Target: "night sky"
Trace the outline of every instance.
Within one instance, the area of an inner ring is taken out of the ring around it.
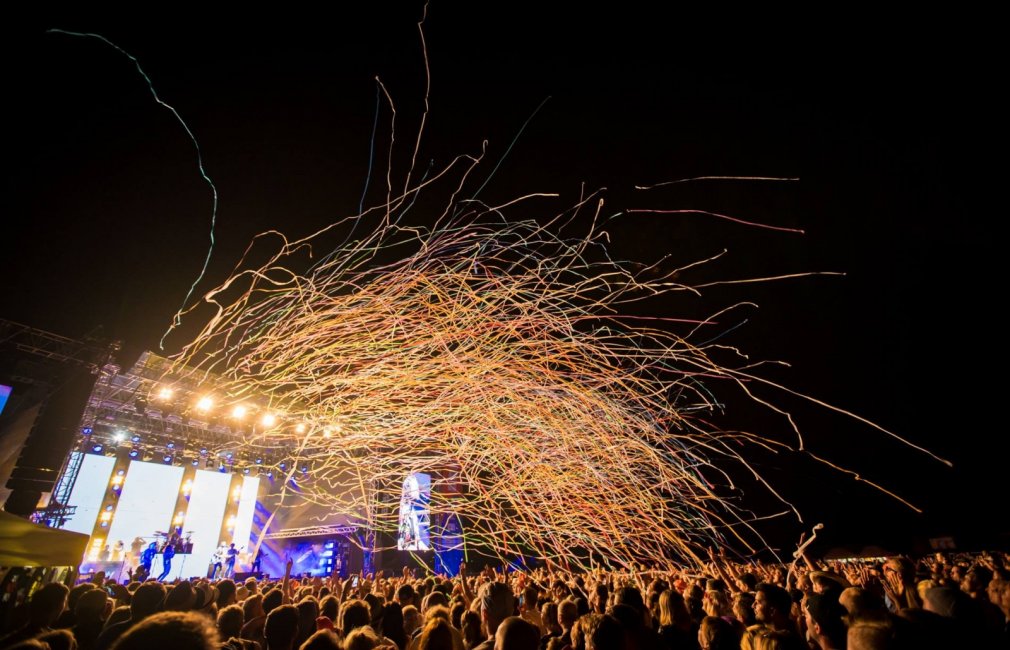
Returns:
[[[493,205],[530,192],[558,192],[561,198],[530,205],[530,218],[546,218],[576,202],[580,191],[606,187],[607,214],[638,207],[703,209],[804,231],[804,236],[758,229],[697,215],[625,215],[608,224],[615,256],[649,263],[669,253],[672,266],[728,250],[727,256],[690,277],[696,281],[828,270],[847,274],[709,289],[700,300],[681,295],[637,307],[645,314],[692,318],[744,299],[759,304],[730,322],[748,321],[726,337],[754,358],[789,362],[766,373],[790,387],[857,413],[955,462],[953,470],[853,420],[772,392],[764,395],[794,412],[814,451],[891,488],[926,510],[923,516],[798,454],[754,455],[754,462],[813,523],[826,523],[821,551],[836,545],[880,544],[902,550],[927,537],[949,535],[965,545],[993,542],[1008,525],[987,511],[998,497],[997,468],[1006,468],[996,375],[1002,367],[997,229],[1005,133],[992,41],[949,18],[911,27],[846,15],[802,29],[785,27],[806,16],[689,18],[626,3],[605,12],[545,12],[534,5],[504,3],[496,10],[434,4],[425,27],[433,82],[421,164],[443,165],[459,154],[477,154],[488,139],[481,183],[537,106],[547,98],[481,196]],[[124,340],[126,362],[157,343],[198,272],[207,249],[212,194],[198,174],[192,143],[172,115],[157,104],[127,58],[97,40],[45,33],[47,28],[100,33],[138,58],[164,100],[178,109],[200,142],[207,171],[220,191],[216,249],[202,290],[222,281],[254,234],[273,228],[297,237],[357,211],[367,171],[378,74],[395,100],[398,117],[394,176],[404,173],[423,107],[424,63],[416,28],[420,4],[379,3],[369,12],[218,17],[54,15],[14,20],[3,38],[5,163],[0,252],[0,316],[72,337],[93,335]],[[788,440],[787,423],[731,397],[721,423]],[[702,181],[639,193],[632,187],[697,176],[799,177],[791,183]],[[390,112],[379,114],[377,162],[366,204],[382,198]],[[767,529],[776,545],[795,540],[803,526],[784,519]],[[745,486],[759,510],[774,511],[776,504]],[[420,208],[409,217],[421,225],[432,215]]]

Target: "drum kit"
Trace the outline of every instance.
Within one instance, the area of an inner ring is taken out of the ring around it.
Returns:
[[[192,535],[194,531],[186,531],[184,536],[174,532],[155,531],[154,536],[157,543],[158,552],[163,553],[166,547],[172,546],[176,554],[191,554],[193,549]]]

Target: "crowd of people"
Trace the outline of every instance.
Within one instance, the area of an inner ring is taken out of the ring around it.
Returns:
[[[11,629],[0,632],[0,648],[68,650],[151,650],[193,648],[203,650],[619,650],[830,649],[1010,648],[1010,554],[955,555],[941,554],[915,559],[904,557],[846,562],[819,562],[808,559],[787,566],[734,562],[713,553],[703,570],[662,569],[566,571],[558,567],[521,571],[489,568],[470,575],[463,564],[457,577],[419,576],[405,568],[401,574],[295,579],[288,572],[282,580],[193,579],[164,584],[155,580],[122,584],[97,578],[71,587],[52,582],[36,590]]]

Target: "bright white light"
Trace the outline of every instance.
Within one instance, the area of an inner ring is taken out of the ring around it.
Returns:
[[[277,417],[271,413],[266,413],[262,418],[261,422],[264,427],[271,427],[275,425],[277,421]]]
[[[196,405],[196,408],[201,411],[209,411],[213,405],[213,400],[209,396],[205,396],[200,398]]]
[[[170,400],[173,396],[174,392],[172,388],[166,387],[162,387],[159,391],[157,396],[159,400],[165,401]]]
[[[304,433],[306,429],[306,425],[304,423],[300,423],[296,425],[295,430],[298,433]]]
[[[247,413],[247,408],[243,405],[236,405],[232,411],[232,417],[236,419],[240,419],[244,418]]]
[[[113,436],[114,441],[118,443],[119,442],[123,442],[121,441],[125,440],[126,435],[124,432],[120,431],[116,431],[114,435]]]

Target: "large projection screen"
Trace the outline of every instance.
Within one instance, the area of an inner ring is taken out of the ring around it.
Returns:
[[[74,506],[75,510],[62,527],[66,530],[91,535],[101,510],[106,494],[110,487],[110,479],[116,460],[115,458],[92,454],[85,454],[74,450],[70,462],[75,462],[82,456],[80,468],[68,499],[68,506]]]
[[[429,551],[431,547],[429,528],[430,514],[429,510],[430,496],[430,475],[417,472],[409,475],[405,478],[402,489],[399,516],[399,526],[397,544],[398,550],[417,551]]]
[[[252,531],[253,518],[256,508],[260,478],[253,476],[243,476],[241,492],[232,541],[235,543],[237,549],[243,554],[248,554],[251,549],[250,538]],[[246,558],[245,563],[250,565],[253,558]]]
[[[155,531],[168,532],[171,528],[184,471],[182,467],[145,462],[133,461],[129,465],[119,502],[116,508],[106,543],[112,545],[121,540],[128,549],[135,537],[141,537],[146,542],[156,541]],[[151,571],[155,577],[160,573],[160,557]]]
[[[213,554],[218,544],[225,510],[227,505],[232,475],[215,471],[198,470],[193,478],[188,507],[182,527],[184,536],[190,534],[193,547],[191,555],[176,555],[168,579],[179,577],[206,577]]]

